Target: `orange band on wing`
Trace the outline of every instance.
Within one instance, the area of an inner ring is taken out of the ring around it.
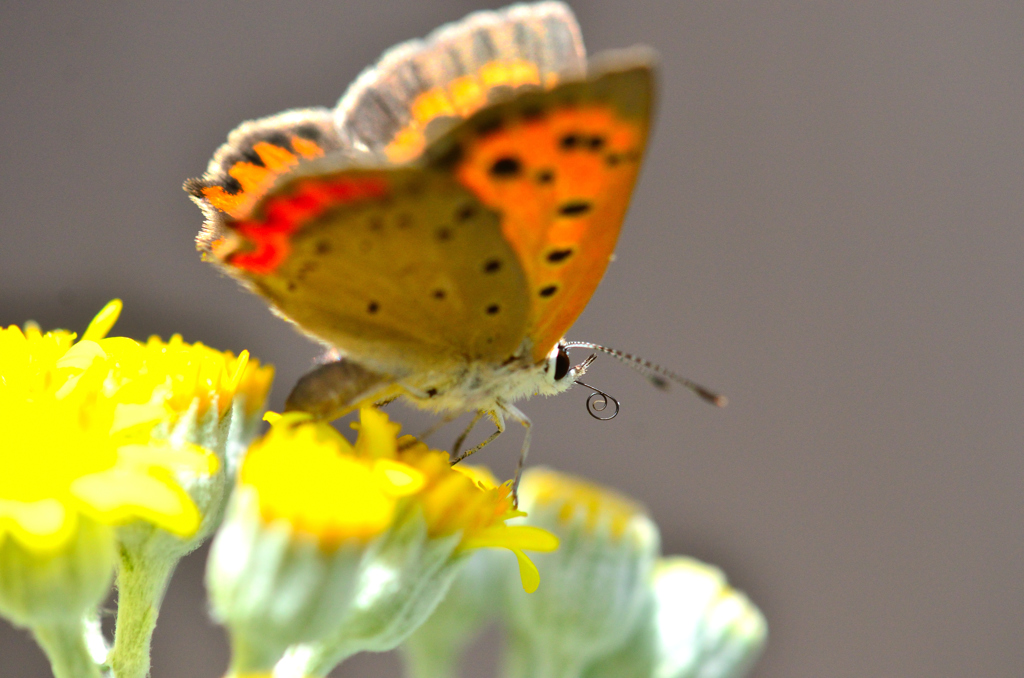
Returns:
[[[468,117],[488,104],[490,91],[499,87],[515,88],[526,85],[550,87],[557,83],[558,76],[555,72],[541,73],[536,64],[526,60],[516,59],[485,63],[475,72],[453,79],[445,85],[427,90],[419,94],[410,106],[412,118],[406,126],[397,132],[385,150],[389,160],[396,163],[405,162],[419,155],[427,143],[425,133],[428,125],[432,120],[445,117]]]
[[[314,142],[297,136],[293,136],[288,140],[295,152],[267,141],[261,141],[254,144],[252,148],[262,162],[262,166],[245,160],[240,160],[227,169],[227,174],[238,182],[241,189],[234,193],[217,184],[202,188],[202,195],[214,207],[235,218],[239,218],[247,214],[258,201],[272,188],[278,177],[295,167],[301,159],[312,159],[324,155],[323,149]]]
[[[265,275],[272,273],[287,257],[291,250],[290,238],[308,222],[319,217],[327,211],[345,204],[382,197],[388,193],[388,184],[381,176],[309,178],[297,183],[295,190],[286,195],[269,197],[264,207],[265,217],[261,220],[242,221],[231,224],[232,229],[242,236],[252,249],[226,254],[226,263],[254,274]]]

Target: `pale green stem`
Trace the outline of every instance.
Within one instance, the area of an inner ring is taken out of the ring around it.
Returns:
[[[114,644],[108,660],[115,678],[147,678],[150,667],[150,645],[160,606],[169,581],[177,562],[174,558],[149,558],[143,563],[134,561],[128,552],[122,548],[120,565],[117,576],[118,602]]]
[[[63,620],[48,624],[38,624],[31,627],[35,638],[49,659],[54,678],[103,678],[100,670],[90,653],[85,640],[85,627],[82,619]]]

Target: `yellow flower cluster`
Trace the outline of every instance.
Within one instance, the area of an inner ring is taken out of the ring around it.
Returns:
[[[397,437],[400,427],[378,409],[362,409],[357,441],[352,445],[330,425],[309,420],[308,415],[291,413],[271,418],[274,424],[267,435],[251,447],[240,469],[240,484],[256,490],[263,521],[287,520],[296,531],[310,533],[327,549],[347,540],[368,540],[384,532],[409,510],[421,510],[430,538],[460,534],[459,550],[497,546],[512,550],[519,557],[524,586],[534,591],[540,578],[522,550],[548,551],[557,548],[557,539],[547,531],[535,527],[506,525],[505,521],[525,514],[514,509],[509,484],[496,484],[488,474],[451,467],[448,453],[431,449],[411,436]]]
[[[238,357],[174,338],[165,343],[154,337],[144,345],[123,337],[105,338],[122,308],[116,299],[100,312],[77,343],[75,334],[61,330],[43,333],[36,326],[0,328],[0,469],[0,544],[9,536],[36,553],[56,550],[69,540],[81,515],[109,525],[140,517],[178,535],[190,535],[200,523],[199,510],[175,479],[182,474],[193,477],[212,474],[217,468],[216,456],[194,445],[175,445],[152,436],[155,426],[169,424],[196,404],[201,412],[212,405],[227,408],[236,393],[248,394],[253,407],[260,407],[273,377],[272,368],[260,367],[244,353]]]

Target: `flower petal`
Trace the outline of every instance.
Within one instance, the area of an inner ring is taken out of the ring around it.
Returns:
[[[523,588],[526,593],[532,593],[536,591],[539,586],[540,580],[539,571],[529,558],[525,554],[522,550],[516,549],[512,549],[517,559]]]
[[[39,501],[27,502],[0,500],[0,542],[5,532],[10,532],[20,542],[32,551],[50,551],[58,548],[65,543],[74,531],[76,522],[74,513],[66,510],[63,504],[56,499],[48,498]]]
[[[111,425],[110,433],[113,434],[141,424],[153,424],[172,414],[173,410],[164,402],[142,404],[120,403],[115,406],[113,421]]]
[[[463,548],[480,548],[495,547],[508,548],[513,550],[554,551],[559,547],[559,540],[555,535],[545,529],[533,526],[519,525],[506,526],[502,525],[495,525],[465,539],[462,544]]]
[[[74,345],[56,361],[55,366],[59,369],[65,369],[84,370],[90,367],[95,359],[104,359],[108,356],[99,343],[91,340],[83,340]]]
[[[217,457],[205,449],[196,445],[185,444],[177,446],[165,441],[154,440],[147,445],[137,444],[124,445],[118,448],[119,461],[127,462],[143,468],[152,467],[165,468],[174,472],[191,472],[198,475],[211,475],[216,472],[219,465]]]
[[[406,464],[389,459],[378,459],[374,465],[374,473],[378,476],[381,487],[394,496],[406,496],[414,494],[424,487],[426,481],[424,474]]]
[[[83,341],[87,340],[94,341],[105,338],[117,320],[123,307],[123,302],[119,299],[113,299],[105,305],[93,319],[82,336]]]
[[[70,492],[84,503],[83,511],[94,515],[103,522],[125,521],[135,518],[143,518],[179,536],[188,536],[198,528],[200,521],[199,511],[186,492],[170,479],[162,480],[150,475],[115,468],[110,470],[78,478],[71,483]]]

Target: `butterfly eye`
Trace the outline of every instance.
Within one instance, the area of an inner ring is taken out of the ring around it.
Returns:
[[[564,378],[568,373],[570,369],[571,363],[568,353],[564,348],[559,347],[555,361],[555,365],[554,380],[557,382]]]

